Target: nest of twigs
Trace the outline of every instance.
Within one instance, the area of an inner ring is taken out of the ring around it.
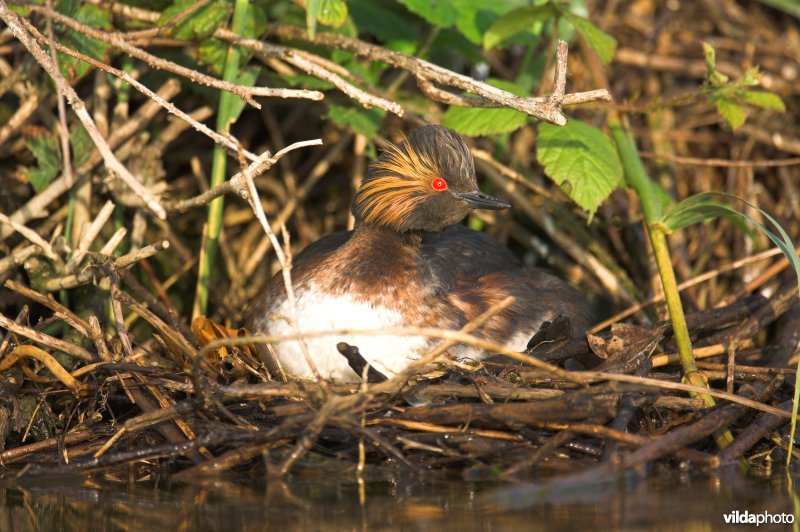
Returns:
[[[455,472],[472,481],[539,477],[581,483],[656,461],[707,469],[743,461],[762,473],[793,450],[787,438],[800,326],[796,286],[779,274],[788,264],[767,251],[767,239],[744,233],[725,219],[687,229],[671,240],[699,367],[707,377],[718,406],[711,408],[684,382],[635,197],[620,189],[599,209],[590,227],[559,188],[543,178],[532,156],[536,130],[528,125],[509,136],[503,151],[487,139],[472,142],[477,168],[484,182],[515,203],[515,214],[477,215],[470,219],[532,261],[538,260],[574,282],[593,302],[603,322],[584,338],[568,340],[554,328],[537,334],[525,354],[506,353],[479,361],[429,360],[390,380],[355,385],[285,380],[268,372],[240,325],[243,310],[277,269],[262,221],[254,218],[246,175],[227,189],[218,267],[211,273],[209,318],[191,319],[206,208],[214,194],[205,194],[213,142],[160,113],[149,97],[133,95],[130,108],[113,99],[104,72],[69,81],[85,99],[116,157],[144,179],[145,195],[108,176],[96,151],[37,193],[22,168],[34,165],[24,140],[59,121],[57,96],[20,44],[2,32],[0,63],[8,80],[0,85],[17,99],[17,119],[0,128],[3,180],[0,275],[6,287],[0,297],[0,424],[0,474],[26,477],[91,472],[119,482],[165,476],[178,482],[233,471],[253,479],[310,469],[366,476],[408,470],[419,476]],[[617,37],[620,46],[608,73],[618,112],[626,112],[653,175],[678,198],[706,190],[731,190],[773,213],[795,239],[798,234],[798,165],[789,156],[800,154],[800,131],[791,112],[777,123],[759,115],[734,134],[706,102],[660,106],[703,82],[702,38],[716,43],[720,68],[733,76],[755,61],[786,102],[797,102],[797,46],[775,46],[775,34],[797,43],[798,29],[764,6],[727,3],[715,23],[699,21],[691,6],[675,12],[634,1],[624,16],[601,15],[599,25]],[[315,151],[288,153],[253,181],[274,233],[284,223],[293,238],[280,244],[295,250],[349,223],[350,195],[367,162],[365,137],[335,123],[320,123],[325,104],[286,101],[243,113],[234,130],[238,145],[262,154],[307,139],[310,122],[325,144]],[[274,69],[301,56],[325,72],[325,55],[341,44],[338,37],[303,38],[303,31],[278,27],[272,37],[290,51],[261,59]],[[148,77],[137,72],[163,101],[176,101],[200,122],[213,114],[200,93],[181,92],[176,75]],[[435,102],[403,101],[410,122],[437,121],[443,108]],[[595,87],[580,54],[570,61],[570,87],[587,92]],[[392,77],[401,95],[418,91],[414,83]],[[122,28],[137,16],[119,8],[114,16]],[[403,124],[387,117],[381,130],[389,137]],[[722,450],[718,444],[727,427],[735,439]],[[148,202],[156,198],[167,212],[163,220]],[[44,28],[47,10],[41,6],[33,23]],[[65,233],[64,224],[82,225],[79,232]],[[413,62],[397,68],[416,76]],[[598,104],[580,116],[592,116],[604,108]],[[253,162],[240,152],[242,169]],[[495,54],[496,64],[515,58]],[[736,39],[746,32],[752,47]]]

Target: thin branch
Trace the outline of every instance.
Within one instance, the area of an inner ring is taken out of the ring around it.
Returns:
[[[156,198],[118,160],[106,141],[98,131],[93,119],[87,111],[84,103],[55,66],[47,55],[24,28],[22,20],[13,12],[9,8],[4,0],[0,0],[0,16],[4,21],[17,39],[27,48],[34,58],[51,77],[66,97],[78,117],[100,152],[109,170],[118,177],[136,194],[141,198],[152,212],[162,219],[166,219],[166,213]]]
[[[276,55],[305,72],[318,78],[329,82],[342,92],[355,100],[365,108],[377,107],[401,117],[405,114],[403,109],[399,104],[371,94],[349,83],[337,74],[310,60],[306,57],[289,48],[273,45],[267,45],[258,41],[247,39],[252,44],[256,43],[264,44],[264,54],[272,57]]]
[[[743,160],[737,161],[731,160],[710,158],[712,159],[679,156],[662,153],[644,152],[638,152],[642,158],[649,159],[662,160],[671,163],[682,165],[713,167],[736,168],[763,168],[793,166],[800,165],[800,157],[770,160]]]
[[[38,91],[34,90],[30,90],[28,95],[22,101],[14,113],[0,129],[0,146],[4,146],[13,133],[23,125],[27,120],[38,108],[40,100],[40,95]]]
[[[274,218],[271,225],[273,231],[277,231],[291,216],[320,179],[325,175],[330,166],[332,160],[339,156],[353,138],[353,133],[348,132],[312,167],[302,184],[288,199],[280,211]],[[272,245],[270,239],[262,239],[245,263],[241,273],[241,278],[245,280],[251,277],[258,265],[263,262],[264,258]]]
[[[127,229],[124,227],[120,227],[103,246],[98,253],[101,255],[112,255],[115,250],[127,233]]]
[[[297,98],[316,100],[322,100],[324,96],[321,92],[312,90],[261,87],[249,87],[231,83],[205,74],[151,54],[129,43],[124,34],[107,32],[93,28],[67,16],[42,6],[26,2],[26,6],[32,11],[42,13],[49,17],[80,33],[104,42],[132,56],[143,61],[154,68],[171,72],[184,77],[199,84],[209,86],[230,92],[239,96],[248,104],[258,109],[262,107],[252,97],[262,97]],[[157,30],[163,31],[164,27]]]
[[[215,198],[224,194],[234,194],[244,199],[248,199],[250,195],[247,184],[248,174],[254,178],[266,171],[280,159],[287,152],[307,146],[322,145],[321,139],[296,142],[273,155],[268,151],[259,156],[244,170],[236,174],[232,178],[217,186],[203,193],[191,198],[164,203],[169,210],[182,213],[191,208],[207,205]]]
[[[59,121],[58,131],[61,144],[63,171],[68,186],[72,186],[74,180],[71,159],[69,136],[69,131],[67,122],[65,100],[64,94],[61,90],[60,86],[57,86],[58,90],[57,102]],[[58,71],[59,67],[57,53],[53,45],[55,41],[52,20],[52,16],[46,16],[46,26],[50,55],[53,64]],[[47,10],[52,13],[52,0],[47,0]]]
[[[5,284],[6,288],[18,293],[52,310],[54,314],[83,335],[88,338],[90,337],[90,326],[87,322],[67,308],[62,305],[51,296],[47,296],[36,291],[12,280],[8,280]]]
[[[324,391],[328,391],[327,383],[321,376],[311,356],[307,345],[298,325],[298,316],[296,300],[292,284],[291,273],[292,264],[288,236],[285,226],[281,226],[286,247],[285,252],[281,247],[275,234],[267,221],[254,181],[254,174],[249,167],[242,172],[249,196],[249,203],[272,245],[280,266],[288,301],[290,325],[298,335],[298,340],[307,364],[315,378]],[[276,158],[294,149],[292,145],[278,152]],[[316,141],[306,141],[306,143],[322,143],[320,139]]]
[[[34,196],[12,214],[9,218],[18,223],[24,223],[34,218],[43,216],[48,206],[68,190],[64,175],[52,180],[48,187]],[[113,150],[138,131],[142,130],[160,109],[159,104],[152,100],[148,100],[139,108],[131,118],[113,128],[110,133],[108,141]],[[174,78],[170,78],[158,89],[157,94],[163,101],[173,98],[180,90],[180,84]],[[98,153],[93,151],[88,160],[77,171],[79,184],[88,178],[88,174],[103,159]],[[196,120],[207,118],[206,107],[202,107],[192,112]],[[14,231],[0,225],[0,242],[8,237]],[[0,275],[11,266],[9,261],[10,257],[0,259]],[[175,129],[174,123],[166,129],[165,133]]]
[[[203,124],[197,121],[170,102],[166,101],[126,72],[112,67],[74,50],[70,49],[59,43],[54,43],[57,49],[66,54],[81,60],[93,66],[117,77],[125,81],[159,105],[170,113],[191,124],[193,128],[209,137],[213,140],[227,149],[228,153],[234,156],[243,155],[251,161],[257,159],[254,154],[244,149],[235,142],[231,138],[214,131]],[[22,23],[32,34],[37,40],[44,41],[44,38],[32,24],[22,18]]]
[[[416,79],[418,87],[424,94],[433,100],[450,105],[466,107],[485,108],[502,108],[506,106],[503,104],[477,96],[465,96],[453,93],[439,88],[430,80],[417,75]],[[610,101],[607,91],[604,88],[599,90],[595,90],[564,95],[561,104],[563,106],[569,106],[590,103],[598,101]],[[528,100],[544,103],[547,103],[547,97],[532,97]]]
[[[0,313],[0,328],[3,328],[13,333],[30,339],[36,342],[54,349],[62,351],[82,360],[89,361],[95,360],[90,352],[79,346],[56,338],[21,324],[19,324]]]
[[[47,291],[54,291],[71,288],[91,282],[98,277],[108,276],[113,271],[129,267],[138,261],[154,255],[159,252],[169,248],[169,242],[165,240],[145,247],[118,258],[112,263],[110,262],[100,266],[89,267],[77,274],[73,274],[58,278],[50,279],[44,283],[43,288]]]
[[[373,61],[380,61],[395,67],[409,71],[418,78],[472,93],[501,106],[511,108],[540,119],[560,125],[566,124],[566,118],[561,112],[561,107],[571,95],[564,95],[560,88],[565,79],[567,55],[560,42],[556,68],[555,92],[547,98],[543,99],[521,97],[415,57],[386,49],[357,39],[327,33],[317,32],[312,40],[302,28],[287,26],[276,26],[274,33],[280,37],[303,41],[348,51]],[[591,101],[610,101],[610,96],[607,90],[602,89],[582,94],[570,103],[587,103]],[[215,35],[228,40],[231,36],[218,31]]]
[[[716,277],[723,273],[729,272],[758,261],[763,260],[782,253],[779,248],[774,248],[749,257],[737,260],[728,265],[708,271],[702,274],[681,283],[676,287],[681,291]],[[663,302],[664,298],[664,294],[658,294],[636,304],[631,306],[602,322],[597,324],[590,329],[589,333],[595,333],[639,311],[643,308],[653,304]],[[770,278],[774,278],[774,272],[771,272]],[[798,247],[795,252],[800,253],[800,247]],[[734,302],[729,300],[728,304]]]
[[[365,91],[348,82],[339,75],[324,67],[317,61],[312,61],[308,58],[309,53],[282,46],[242,37],[232,31],[220,28],[213,34],[217,37],[252,50],[268,58],[277,57],[309,74],[329,82],[342,92],[357,101],[366,108],[377,107],[403,117],[404,110],[400,105]]]
[[[100,323],[96,316],[93,315],[89,317],[89,329],[90,337],[94,343],[99,357],[103,361],[109,362],[113,359],[108,349]]]
[[[7,224],[22,235],[32,243],[37,245],[48,258],[56,262],[60,262],[61,260],[59,256],[55,253],[50,244],[40,237],[36,232],[21,224],[15,222],[4,214],[0,213],[0,223]]]
[[[115,327],[117,331],[117,336],[121,342],[124,354],[126,358],[132,358],[134,353],[130,338],[124,322],[124,318],[119,300],[119,295],[121,292],[119,288],[119,279],[115,272],[110,275],[111,285],[110,283],[112,316]]]
[[[115,208],[114,203],[109,200],[104,205],[94,220],[86,229],[83,237],[67,262],[65,269],[70,271],[81,262],[92,244],[103,228],[113,212]]]
[[[16,250],[7,256],[0,259],[0,279],[7,275],[9,271],[17,266],[21,265],[30,258],[42,253],[41,248],[37,245],[30,245]]]
[[[547,102],[554,107],[559,109],[564,98],[566,85],[567,62],[568,56],[568,46],[566,42],[558,40],[555,68],[553,92],[547,98]]]

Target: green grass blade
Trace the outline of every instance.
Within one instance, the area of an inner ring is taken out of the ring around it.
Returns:
[[[707,192],[690,197],[674,207],[662,218],[661,223],[671,229],[677,229],[701,221],[722,215],[736,215],[750,222],[758,228],[782,251],[794,270],[798,281],[798,292],[800,296],[800,257],[796,251],[796,247],[783,227],[769,214],[743,198],[728,193],[718,192]],[[745,213],[738,210],[727,204],[719,202],[716,198],[723,198],[740,202],[758,211],[777,231],[777,235],[764,225]],[[793,397],[791,425],[790,432],[790,445],[793,445],[797,425],[798,405],[800,398],[800,360],[797,367]],[[787,453],[787,467],[791,460],[792,452]]]
[[[206,313],[208,302],[209,286],[218,248],[222,224],[222,218],[224,202],[223,196],[219,196],[209,204],[206,236],[201,253],[195,299],[193,310],[193,317]],[[217,119],[217,131],[229,131],[231,122],[235,120],[235,111],[239,97],[224,90],[220,95]],[[212,161],[211,184],[212,188],[220,184],[225,180],[227,155],[221,146],[215,144]],[[239,75],[240,52],[237,46],[229,45],[223,76],[224,81],[235,82]],[[249,9],[249,2],[245,0],[236,0],[233,19],[232,30],[239,35],[243,30]]]

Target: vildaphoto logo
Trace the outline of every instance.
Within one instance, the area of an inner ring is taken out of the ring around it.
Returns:
[[[793,524],[795,520],[795,516],[790,513],[770,513],[768,512],[752,513],[748,511],[741,511],[735,510],[723,515],[725,524],[754,524],[757,526],[764,524]]]

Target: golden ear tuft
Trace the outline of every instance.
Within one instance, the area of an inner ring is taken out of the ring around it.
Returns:
[[[431,160],[425,155],[412,150],[408,139],[404,134],[400,143],[389,146],[377,162],[373,163],[373,169],[379,173],[392,173],[410,180],[416,180],[428,182],[440,175],[441,171],[436,162]]]
[[[441,173],[435,162],[413,151],[407,138],[404,136],[398,144],[389,146],[381,155],[380,159],[373,164],[367,177],[357,192],[354,205],[354,213],[364,221],[371,224],[389,226],[399,230],[418,204],[428,195],[434,192],[431,183],[440,177]]]

